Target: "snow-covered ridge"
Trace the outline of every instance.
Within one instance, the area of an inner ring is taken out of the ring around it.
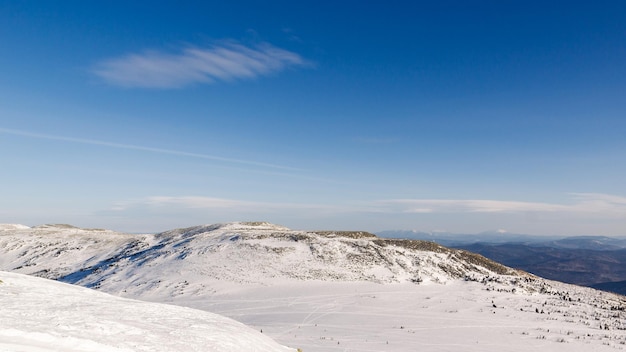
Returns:
[[[219,230],[222,231],[240,231],[244,233],[265,232],[273,232],[277,231],[282,232],[293,231],[288,228],[281,225],[278,225],[267,222],[232,222],[230,223],[221,223],[201,225],[192,227],[175,229],[163,232],[156,235],[157,237],[162,238],[173,236],[183,235],[187,237],[203,233],[207,233]]]
[[[267,336],[231,319],[207,312],[183,307],[125,299],[80,287],[14,273],[0,272],[0,300],[2,307],[0,318],[0,351],[79,351],[83,352],[162,351],[201,351],[230,352],[235,351],[286,352],[296,350],[279,345]]]
[[[461,278],[480,278],[492,275],[525,275],[479,256],[463,251],[449,249],[430,242],[386,239],[361,231],[294,231],[282,226],[261,222],[238,222],[232,223],[205,225],[173,230],[154,235],[132,235],[103,230],[81,229],[66,225],[49,225],[3,232],[0,238],[0,268],[97,288],[109,292],[136,297],[148,296],[157,291],[172,296],[203,290],[213,281],[266,285],[273,280],[362,281],[380,283],[406,282],[419,283],[443,283]]]
[[[0,231],[5,230],[13,230],[24,229],[28,229],[29,227],[25,225],[17,224],[0,224]]]
[[[63,276],[82,271],[128,250],[148,246],[153,235],[133,235],[98,229],[83,229],[67,225],[43,225],[30,228],[20,228],[13,230],[7,230],[0,232],[0,270],[8,270],[47,278],[58,279]]]
[[[187,280],[178,279],[182,274],[194,276],[197,290],[205,286],[204,281],[221,280],[243,283],[265,284],[274,279],[387,282],[442,283],[455,279],[496,275],[525,275],[516,271],[469,252],[449,249],[430,242],[379,238],[367,232],[331,231],[294,231],[285,227],[264,222],[236,222],[177,229],[154,235],[132,235],[103,230],[82,229],[67,225],[48,225],[3,232],[0,238],[0,268],[93,287],[100,287],[104,290],[117,293],[152,291],[156,289],[179,292],[178,287]],[[148,266],[153,270],[142,270]]]

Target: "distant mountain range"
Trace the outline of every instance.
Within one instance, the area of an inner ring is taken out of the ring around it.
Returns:
[[[535,274],[539,276],[559,281],[592,287],[622,294],[626,294],[626,237],[589,236],[559,237],[552,236],[548,237],[492,232],[470,235],[446,233],[434,233],[411,231],[383,231],[378,234],[384,237],[421,239],[432,241],[450,247],[464,249],[480,254],[497,262]]]
[[[411,230],[388,230],[375,233],[382,238],[413,239],[431,241],[438,243],[445,246],[461,246],[479,243],[498,244],[512,243],[530,245],[559,248],[578,249],[608,250],[619,249],[626,249],[626,236],[613,237],[601,236],[578,236],[534,235],[510,233],[505,231],[490,231],[474,234],[468,234],[444,232],[430,232]]]

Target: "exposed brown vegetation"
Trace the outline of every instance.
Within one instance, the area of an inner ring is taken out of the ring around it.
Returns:
[[[377,238],[377,236],[371,233],[364,231],[312,231],[312,233],[327,237],[344,237],[357,239],[364,238]]]
[[[391,245],[414,250],[430,251],[438,253],[448,253],[452,251],[452,250],[446,247],[440,245],[434,242],[418,240],[391,239],[377,239],[373,241],[373,242],[380,246],[384,247],[388,245]]]
[[[455,250],[459,258],[466,262],[471,264],[480,266],[498,274],[505,275],[510,275],[517,274],[517,271],[503,265],[487,258],[479,254],[467,251],[461,250]]]

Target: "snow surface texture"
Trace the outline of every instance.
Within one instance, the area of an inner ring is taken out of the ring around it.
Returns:
[[[0,272],[0,302],[2,309],[0,316],[0,351],[26,351],[30,352],[51,351],[113,352],[162,351],[255,351],[263,352],[296,351],[279,345],[267,336],[231,319],[207,312],[177,306],[144,302],[121,298],[76,286],[15,273]]]
[[[30,227],[24,225],[18,224],[0,224],[0,231],[7,230],[27,229]]]
[[[545,280],[505,267],[474,254],[445,248],[430,242],[381,239],[365,232],[304,232],[266,223],[228,223],[180,229],[154,235],[129,235],[100,230],[84,230],[62,226],[48,226],[0,232],[0,269],[42,276],[97,289],[118,295],[203,309],[228,316],[264,332],[284,345],[302,348],[304,352],[325,351],[406,351],[421,346],[429,350],[520,351],[543,348],[552,351],[626,350],[625,297]]]

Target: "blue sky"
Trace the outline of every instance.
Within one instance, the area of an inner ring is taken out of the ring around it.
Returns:
[[[243,220],[265,220],[298,229],[412,229],[469,233],[499,229],[520,233],[626,235],[626,4],[620,1],[570,2],[496,1],[388,2],[358,1],[330,2],[168,2],[0,1],[0,222],[34,225],[53,222],[128,231],[156,231],[199,224]]]

